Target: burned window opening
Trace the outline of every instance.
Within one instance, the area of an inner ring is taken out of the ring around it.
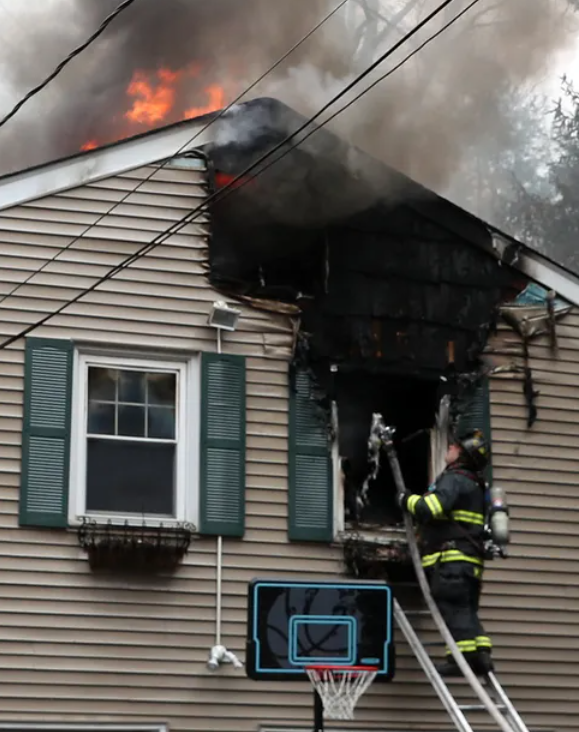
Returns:
[[[396,426],[400,463],[409,488],[421,492],[429,485],[430,443],[430,429],[434,423],[439,397],[438,381],[355,371],[344,373],[338,372],[335,377],[336,398],[338,407],[339,449],[344,485],[344,513],[346,526],[373,528],[402,524],[402,513],[396,503],[396,492],[392,475],[387,463],[382,460],[374,480],[371,476],[373,468],[368,456],[368,441],[373,412],[381,413],[387,423]]]

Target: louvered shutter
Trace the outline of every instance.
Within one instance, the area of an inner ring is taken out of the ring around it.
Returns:
[[[458,421],[457,428],[458,437],[467,432],[474,429],[482,429],[491,451],[491,459],[485,471],[485,478],[489,484],[492,483],[492,440],[490,406],[490,383],[489,379],[485,377],[475,388],[468,392],[463,403],[461,416]]]
[[[246,437],[246,369],[245,358],[239,356],[203,354],[202,359],[201,430],[200,515],[200,532],[204,534],[241,537],[245,529],[245,469]]]
[[[71,395],[72,390],[73,348],[71,341],[30,338],[26,340],[25,355],[25,368],[20,505],[20,525],[50,527],[67,527],[70,450]]]
[[[288,532],[290,540],[329,542],[333,540],[333,491],[332,466],[327,424],[323,414],[314,400],[312,386],[309,376],[304,372],[297,372],[294,385],[290,385],[289,445],[289,523]]]

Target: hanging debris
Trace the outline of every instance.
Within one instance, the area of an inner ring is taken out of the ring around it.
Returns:
[[[550,334],[553,346],[556,342],[555,324],[557,320],[572,311],[572,305],[566,301],[557,297],[555,293],[535,283],[530,283],[513,301],[503,305],[499,309],[500,315],[526,341],[534,337],[544,334]]]
[[[533,338],[545,334],[549,335],[551,351],[555,352],[557,348],[556,320],[569,313],[572,309],[572,305],[536,283],[530,283],[513,301],[500,307],[500,315],[520,336],[522,340],[524,363],[522,370],[523,376],[523,392],[527,409],[527,428],[532,428],[538,417],[537,399],[540,394],[535,388],[529,353],[529,344]]]

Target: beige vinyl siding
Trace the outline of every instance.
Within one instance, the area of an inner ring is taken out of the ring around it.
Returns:
[[[557,323],[558,350],[553,354],[547,335],[529,342],[530,365],[537,397],[538,418],[533,427],[527,428],[527,408],[523,392],[523,373],[496,375],[492,382],[491,410],[492,418],[494,480],[506,488],[511,508],[512,540],[509,559],[495,562],[488,569],[482,612],[497,644],[496,654],[501,677],[521,711],[529,710],[528,721],[535,728],[576,729],[579,716],[579,677],[576,672],[579,649],[579,452],[579,430],[577,424],[579,413],[579,311],[575,310]],[[501,328],[489,349],[494,364],[524,366],[521,338],[507,326]]]
[[[228,666],[212,675],[205,666],[215,635],[216,540],[197,538],[174,577],[122,578],[91,572],[74,532],[20,529],[17,522],[23,374],[23,343],[0,352],[0,722],[167,723],[175,731],[255,732],[260,726],[310,727],[312,715],[310,687],[305,683],[256,683]],[[490,569],[483,615],[497,642],[500,674],[533,728],[575,729],[579,705],[574,670],[579,642],[571,632],[579,601],[575,577],[577,510],[574,467],[575,434],[571,403],[579,383],[579,360],[554,361],[545,352],[544,371],[534,373],[542,393],[534,444],[552,451],[538,456],[534,450],[511,455],[524,433],[524,411],[519,380],[503,379],[493,382],[493,418],[496,477],[508,487],[514,512],[515,540],[510,559]],[[287,543],[288,405],[287,368],[294,337],[290,319],[243,306],[238,332],[224,335],[224,352],[248,355],[247,484],[247,530],[243,541],[225,539],[223,562],[223,643],[244,659],[247,582],[255,577],[329,579],[342,573],[341,553],[336,547]],[[192,224],[40,329],[34,334],[172,351],[216,350],[215,333],[205,323],[216,294],[206,282],[208,221]],[[14,296],[0,303],[0,337],[12,335],[69,299],[204,199],[205,172],[173,168],[159,171],[142,188]],[[150,167],[0,212],[0,298],[42,265],[152,171]],[[397,681],[371,689],[350,729],[443,730],[451,727],[404,643],[399,642]],[[563,326],[579,338],[579,316],[573,315]],[[572,353],[566,331],[560,326],[562,354]],[[565,392],[552,394],[553,406],[545,402],[549,392],[540,379]],[[534,660],[546,661],[548,673],[532,666]],[[565,450],[552,437],[560,433]],[[560,508],[576,506],[570,514]]]
[[[74,532],[19,529],[18,511],[23,375],[23,340],[11,347],[0,351],[0,687],[0,722],[166,722],[175,730],[255,730],[261,722],[285,720],[283,688],[273,704],[262,688],[228,666],[214,675],[205,666],[215,638],[216,540],[196,538],[176,575],[154,579],[117,577],[91,571]],[[149,167],[0,212],[0,299],[30,276],[152,172],[154,177],[14,295],[0,303],[0,340],[13,335],[63,304],[205,199],[205,171],[180,168],[156,169]],[[247,355],[247,528],[244,542],[224,540],[223,599],[223,642],[244,658],[247,582],[255,576],[333,576],[340,570],[336,552],[329,547],[287,546],[287,493],[288,365],[293,343],[293,323],[286,317],[239,305],[242,312],[237,332],[223,335],[223,352]],[[206,281],[209,223],[206,217],[176,235],[36,331],[35,335],[73,338],[85,342],[171,352],[216,350],[216,332],[206,325],[210,306],[219,296]],[[287,700],[307,720],[310,715],[310,693],[304,683]]]

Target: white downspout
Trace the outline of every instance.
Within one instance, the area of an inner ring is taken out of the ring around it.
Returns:
[[[236,655],[229,651],[221,643],[222,617],[222,578],[223,556],[223,538],[221,535],[217,537],[216,550],[216,613],[215,644],[210,651],[210,655],[207,664],[209,670],[216,671],[221,664],[228,663],[233,664],[235,668],[242,668],[243,664]],[[221,329],[217,327],[217,351],[220,356],[222,352]]]
[[[215,641],[215,645],[221,645],[221,633],[222,611],[222,571],[223,549],[223,537],[218,535],[217,540],[216,575],[216,618]]]
[[[243,664],[234,653],[228,651],[226,647],[221,644],[222,606],[222,574],[223,552],[223,536],[217,536],[216,553],[216,613],[215,644],[211,650],[207,665],[210,671],[215,671],[223,664],[231,663],[235,668],[242,668]]]

